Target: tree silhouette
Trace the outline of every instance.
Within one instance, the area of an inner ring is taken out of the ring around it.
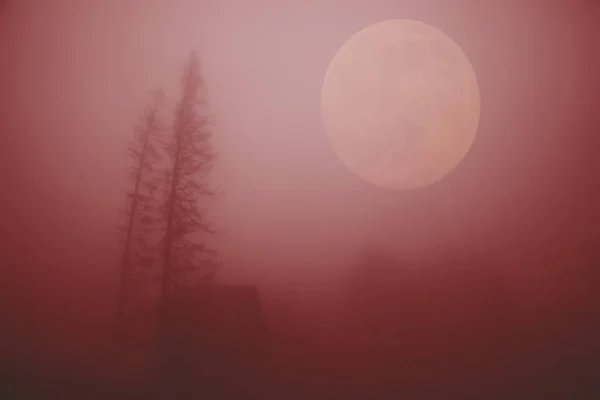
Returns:
[[[156,186],[152,177],[156,163],[160,160],[160,156],[155,146],[155,142],[163,129],[159,114],[163,99],[163,94],[160,90],[152,94],[152,102],[142,114],[138,123],[135,127],[134,141],[128,149],[129,154],[133,161],[133,166],[130,177],[133,182],[133,190],[127,194],[129,205],[124,211],[127,217],[127,224],[122,229],[125,233],[125,240],[122,258],[117,308],[117,318],[115,336],[117,342],[121,341],[124,331],[124,312],[128,283],[136,273],[134,266],[148,266],[152,261],[152,246],[148,238],[152,230],[153,215],[156,211]]]
[[[206,90],[201,73],[199,61],[195,53],[192,52],[182,78],[182,94],[175,108],[171,134],[162,143],[164,149],[170,157],[171,163],[165,175],[167,191],[162,213],[165,223],[165,233],[163,241],[163,268],[162,272],[159,317],[159,346],[165,346],[165,334],[169,307],[170,294],[173,284],[183,285],[194,276],[213,273],[218,264],[215,252],[207,247],[202,235],[215,232],[206,219],[206,210],[200,208],[201,198],[216,196],[215,192],[209,189],[206,179],[216,157],[211,144],[212,117],[207,114]]]

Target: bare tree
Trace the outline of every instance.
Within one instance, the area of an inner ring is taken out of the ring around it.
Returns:
[[[129,205],[124,211],[127,217],[127,225],[122,228],[125,232],[125,242],[122,257],[117,309],[117,318],[115,334],[117,343],[121,340],[124,330],[124,313],[128,284],[136,272],[132,267],[137,266],[148,266],[152,261],[152,246],[149,239],[156,210],[156,197],[157,189],[153,179],[153,173],[160,156],[155,146],[155,142],[163,128],[160,119],[160,110],[163,100],[163,91],[158,91],[153,94],[152,102],[143,113],[134,131],[134,141],[128,149],[130,156],[133,160],[133,166],[130,177],[133,185],[132,191],[127,194]]]
[[[162,143],[172,162],[166,174],[168,183],[163,215],[166,230],[163,242],[163,265],[159,313],[160,345],[164,345],[167,316],[170,304],[170,292],[174,284],[181,284],[193,276],[212,274],[218,264],[215,252],[207,247],[203,235],[216,232],[207,220],[206,210],[200,207],[202,198],[216,196],[215,192],[208,188],[207,178],[216,156],[211,144],[211,136],[212,118],[207,112],[206,90],[196,54],[192,52],[182,78],[182,92],[181,97],[175,108],[171,135]]]

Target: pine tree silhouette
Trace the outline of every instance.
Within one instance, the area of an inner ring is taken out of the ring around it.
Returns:
[[[215,196],[216,192],[208,188],[207,178],[216,156],[211,144],[213,120],[207,112],[206,90],[196,54],[192,53],[182,78],[182,94],[175,108],[171,135],[160,143],[170,157],[171,163],[165,175],[167,189],[165,203],[161,213],[165,223],[165,233],[163,241],[163,265],[159,306],[159,345],[163,351],[167,343],[166,334],[171,292],[174,285],[182,285],[193,281],[194,277],[211,275],[219,264],[216,252],[207,247],[203,235],[215,233],[214,228],[208,223],[205,209],[200,208],[202,198]]]
[[[120,229],[125,232],[124,244],[121,265],[118,299],[117,304],[117,318],[115,330],[115,339],[118,344],[123,339],[124,331],[124,316],[128,285],[137,272],[133,267],[140,266],[147,266],[154,260],[149,236],[152,231],[153,215],[156,211],[156,186],[153,182],[153,173],[160,158],[160,154],[154,145],[163,128],[159,114],[163,101],[163,91],[157,91],[152,96],[152,102],[140,117],[140,121],[135,127],[135,134],[134,141],[128,149],[129,154],[133,161],[133,166],[130,177],[133,182],[133,190],[127,194],[129,205],[124,211],[127,219],[126,225]]]

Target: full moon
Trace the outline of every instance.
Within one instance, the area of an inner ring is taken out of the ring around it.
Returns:
[[[467,154],[476,136],[480,112],[480,97],[475,73],[467,57],[455,42],[438,29],[414,20],[394,19],[376,23],[354,34],[336,53],[326,72],[321,93],[321,114],[326,134],[335,153],[348,169],[368,182],[386,189],[405,190],[421,188],[439,181],[453,170]]]

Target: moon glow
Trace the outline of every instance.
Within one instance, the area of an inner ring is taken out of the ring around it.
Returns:
[[[338,50],[327,70],[321,92],[321,115],[327,137],[335,153],[348,169],[365,180],[380,187],[395,190],[416,189],[437,182],[453,170],[468,152],[475,138],[480,116],[480,97],[475,73],[467,57],[455,42],[439,30],[419,21],[397,19],[379,22],[356,33]]]

